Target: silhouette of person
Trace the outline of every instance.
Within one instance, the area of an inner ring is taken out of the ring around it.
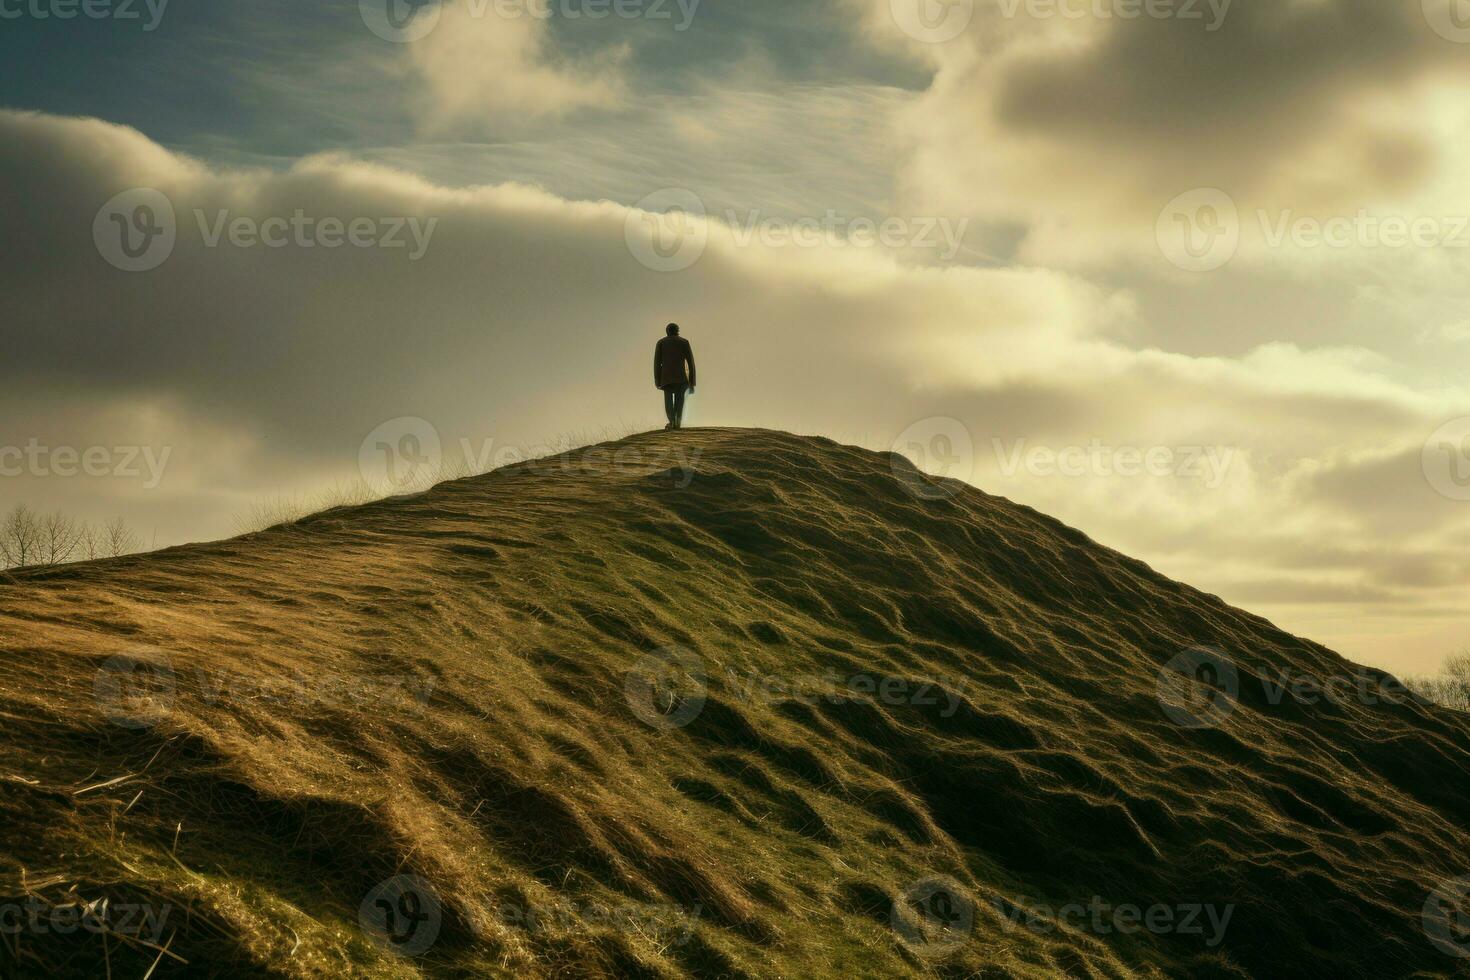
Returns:
[[[654,355],[654,377],[656,386],[664,392],[667,421],[666,429],[681,429],[686,392],[693,395],[695,383],[695,365],[691,346],[688,341],[679,336],[679,325],[670,323],[667,327],[666,336],[657,343]]]

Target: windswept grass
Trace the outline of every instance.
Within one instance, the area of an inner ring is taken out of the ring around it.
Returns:
[[[354,507],[339,507],[234,540],[51,570],[23,570],[1,588],[0,907],[91,916],[97,929],[0,931],[0,974],[56,976],[523,977],[1375,977],[1447,974],[1455,965],[1424,933],[1425,900],[1470,854],[1470,729],[1462,717],[1412,699],[1332,702],[1266,698],[1259,682],[1283,669],[1319,680],[1362,668],[1158,574],[1033,511],[954,483],[916,497],[913,467],[891,456],[766,431],[691,430],[642,436]],[[1229,652],[1242,681],[1234,712],[1213,727],[1181,728],[1161,709],[1160,670],[1181,650],[1204,644]],[[1145,908],[1230,907],[1226,929],[1103,931],[1055,910],[1095,899]],[[374,937],[392,912],[406,944]],[[925,899],[934,880],[949,881],[942,906]]]

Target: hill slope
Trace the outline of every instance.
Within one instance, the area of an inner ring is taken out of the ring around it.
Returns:
[[[956,484],[928,485],[896,457],[761,430],[691,430],[641,436],[221,543],[18,575],[1,587],[0,904],[30,918],[0,935],[0,975],[142,976],[261,975],[751,976],[1395,976],[1453,974],[1450,924],[1423,913],[1437,886],[1470,870],[1470,729],[1462,716],[1377,692],[1386,678],[1158,574],[1031,510]],[[1321,699],[1308,684],[1338,678],[1363,686]],[[1214,687],[1169,669],[1204,657]]]

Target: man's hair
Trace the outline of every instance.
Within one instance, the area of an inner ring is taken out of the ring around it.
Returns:
[[[673,323],[667,325],[666,333],[671,336],[678,335],[680,329],[678,325]]]

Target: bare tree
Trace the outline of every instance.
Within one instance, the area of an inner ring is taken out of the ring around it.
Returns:
[[[1470,711],[1470,649],[1449,657],[1438,675],[1406,678],[1405,683],[1411,690],[1430,700],[1447,707],[1463,711]]]
[[[39,519],[40,532],[38,553],[34,563],[44,565],[53,565],[65,563],[73,559],[77,554],[85,525],[81,524],[74,519],[58,513],[51,513]]]
[[[102,557],[116,557],[134,552],[138,549],[140,541],[137,535],[122,518],[117,518],[103,527],[100,536],[100,549]]]
[[[100,551],[101,537],[97,528],[90,524],[83,524],[81,530],[81,535],[78,547],[78,551],[82,560],[92,560],[102,556]]]
[[[0,523],[0,557],[7,567],[23,566],[34,563],[40,550],[41,530],[37,518],[26,505],[20,504],[7,514]]]
[[[0,519],[0,568],[54,565],[76,560],[119,556],[136,551],[140,543],[137,535],[121,517],[101,526],[94,526],[59,513],[37,515],[22,503]]]

